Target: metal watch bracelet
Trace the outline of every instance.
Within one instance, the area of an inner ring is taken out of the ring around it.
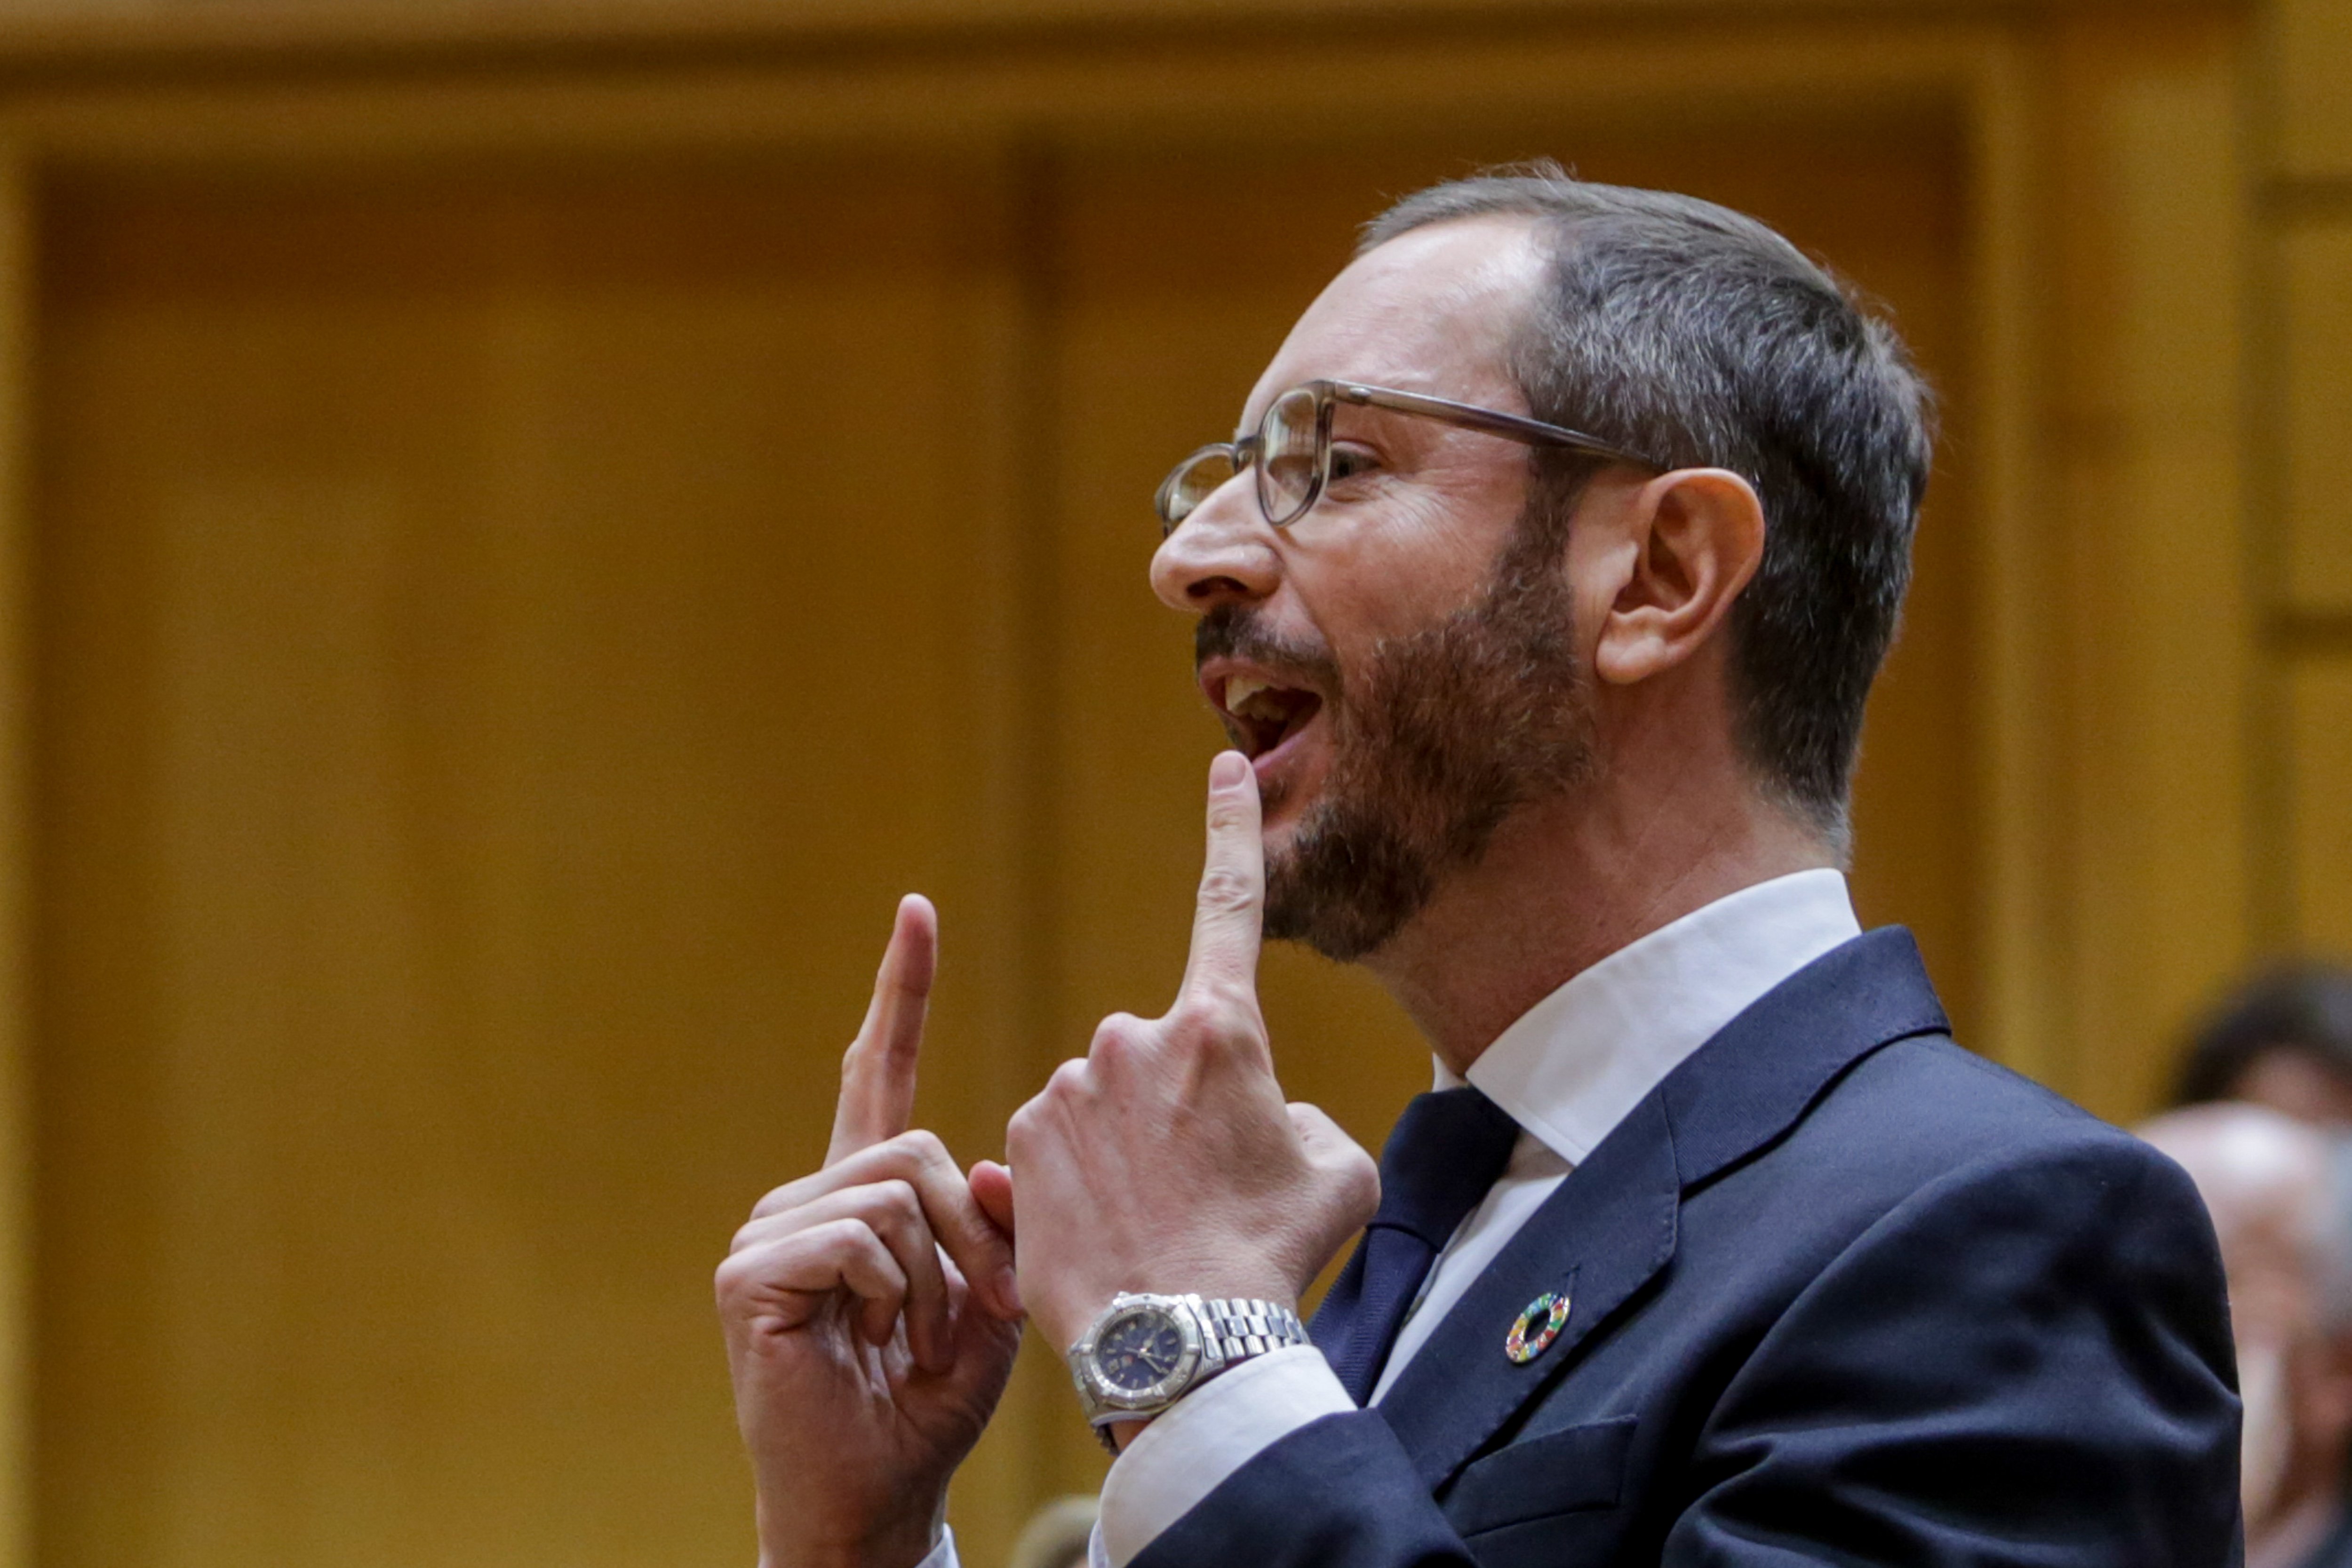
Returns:
[[[1187,1313],[1199,1332],[1201,1353],[1194,1374],[1163,1400],[1148,1407],[1111,1405],[1096,1406],[1082,1375],[1077,1383],[1091,1427],[1108,1452],[1117,1455],[1118,1444],[1109,1428],[1119,1422],[1151,1418],[1181,1397],[1241,1362],[1288,1346],[1311,1343],[1295,1311],[1277,1302],[1256,1299],[1225,1298],[1206,1299],[1191,1294],[1158,1299]],[[1145,1299],[1121,1295],[1105,1313],[1106,1321],[1124,1305],[1133,1305]]]

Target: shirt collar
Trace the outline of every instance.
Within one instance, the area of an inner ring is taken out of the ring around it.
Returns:
[[[1471,1065],[1466,1079],[1545,1145],[1572,1164],[1580,1162],[1654,1086],[1740,1012],[1798,970],[1861,934],[1844,878],[1837,870],[1818,869],[1776,878],[1731,894],[1643,936],[1575,976],[1510,1025]],[[1461,1083],[1441,1062],[1436,1073],[1440,1088]]]

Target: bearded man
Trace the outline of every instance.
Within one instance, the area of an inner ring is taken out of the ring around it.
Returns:
[[[1195,453],[1163,485],[1157,593],[1197,620],[1201,683],[1235,743],[1210,769],[1207,853],[1186,977],[1165,1017],[1113,1017],[1012,1121],[1005,1165],[960,1168],[933,1137],[905,1130],[936,930],[927,904],[904,904],[866,1029],[849,1052],[833,1156],[763,1201],[719,1271],[719,1291],[768,1564],[948,1563],[944,1487],[1001,1391],[1021,1313],[1070,1359],[1081,1411],[1115,1449],[1093,1552],[1114,1568],[1667,1563],[2221,1564],[2237,1552],[2237,1413],[2219,1257],[2193,1187],[2153,1150],[1958,1048],[1906,933],[1860,933],[1843,883],[1848,788],[1868,688],[1895,630],[1930,450],[1924,391],[1893,335],[1780,235],[1708,203],[1579,183],[1545,167],[1443,184],[1399,204],[1296,326],[1244,404],[1240,435]],[[1284,1101],[1254,989],[1260,931],[1369,967],[1429,1038],[1437,1085],[1406,1109],[1378,1168],[1324,1116]],[[1360,1227],[1365,1235],[1307,1333],[1293,1314],[1307,1283]]]

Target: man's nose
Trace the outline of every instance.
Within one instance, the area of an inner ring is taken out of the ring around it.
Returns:
[[[1250,473],[1234,475],[1208,497],[1165,538],[1153,558],[1150,576],[1154,591],[1170,607],[1198,614],[1232,601],[1257,601],[1271,596],[1279,579],[1279,558],[1272,533],[1257,504]]]

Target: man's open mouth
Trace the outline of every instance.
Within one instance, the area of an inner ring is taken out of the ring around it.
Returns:
[[[1254,760],[1270,754],[1304,729],[1320,710],[1323,699],[1311,691],[1286,686],[1254,676],[1236,674],[1224,678],[1217,695],[1217,705],[1238,747]]]

